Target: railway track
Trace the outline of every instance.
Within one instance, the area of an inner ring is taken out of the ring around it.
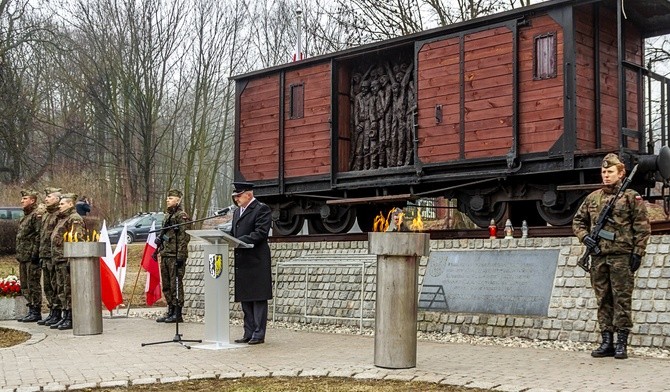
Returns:
[[[343,234],[329,234],[307,235],[279,236],[271,236],[269,241],[274,243],[291,242],[327,242],[350,241],[367,241],[367,233],[347,233]],[[431,239],[474,239],[478,238],[485,239],[489,238],[488,228],[480,228],[478,229],[457,229],[434,231],[429,232]],[[534,227],[529,227],[528,238],[559,237],[570,237],[574,235],[570,226],[536,226]],[[670,234],[670,221],[654,221],[652,224],[652,234],[658,235],[665,234]],[[501,239],[505,236],[503,230],[499,229],[497,235],[497,239]],[[521,238],[521,231],[517,228],[514,233],[515,238]]]

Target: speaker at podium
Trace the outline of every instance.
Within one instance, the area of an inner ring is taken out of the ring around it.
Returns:
[[[203,247],[205,300],[205,334],[202,344],[191,346],[195,348],[216,350],[223,349],[247,347],[249,345],[230,343],[230,317],[228,255],[230,247],[252,248],[254,244],[247,244],[217,229],[207,230],[186,230],[192,239],[200,240],[208,243]]]

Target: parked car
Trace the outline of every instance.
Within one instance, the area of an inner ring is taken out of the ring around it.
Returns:
[[[0,207],[0,219],[13,220],[20,220],[24,215],[23,208],[21,207]]]
[[[151,212],[147,213],[140,213],[110,228],[108,231],[110,242],[117,243],[125,224],[127,227],[127,240],[129,244],[135,241],[146,241],[152,224],[155,220],[155,228],[159,228],[163,225],[164,216],[164,212]]]

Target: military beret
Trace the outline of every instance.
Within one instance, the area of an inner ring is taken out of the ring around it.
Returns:
[[[60,196],[61,201],[63,199],[70,199],[74,202],[76,201],[77,197],[78,196],[74,193],[65,193]]]
[[[48,187],[43,191],[45,191],[45,195],[48,195],[54,193],[60,192],[64,191],[60,188],[52,187]]]
[[[36,191],[32,189],[24,189],[20,191],[22,197],[30,196],[36,198],[38,197],[39,193]]]
[[[253,189],[254,185],[253,183],[239,181],[241,182],[233,182],[234,189],[233,194],[234,196]]]
[[[617,155],[613,153],[608,153],[604,158],[602,162],[602,167],[604,168],[608,168],[622,163],[619,159]]]
[[[176,189],[170,189],[167,193],[168,198],[169,196],[176,197],[182,198],[183,194],[180,190]]]

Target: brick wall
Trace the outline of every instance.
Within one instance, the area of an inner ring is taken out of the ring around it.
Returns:
[[[431,251],[494,249],[559,249],[559,258],[547,316],[529,316],[435,312],[420,311],[418,317],[418,330],[504,337],[510,336],[534,339],[567,340],[589,342],[597,341],[599,337],[596,321],[596,301],[587,275],[575,265],[583,250],[576,238],[534,238],[530,239],[489,239],[431,240]],[[367,264],[361,276],[361,266],[317,266],[313,267],[297,266],[281,266],[275,282],[275,298],[270,304],[270,318],[291,322],[329,323],[370,327],[374,326],[375,266]],[[668,288],[670,280],[670,236],[652,236],[642,266],[638,272],[633,300],[634,326],[631,336],[631,345],[670,348],[670,292]],[[331,254],[335,260],[363,261],[361,255],[367,254],[367,241],[346,242],[303,242],[271,244],[273,259],[273,274],[277,271],[276,264],[313,254]],[[185,280],[186,313],[203,316],[204,312],[204,299],[202,243],[192,242]],[[239,302],[231,305],[231,317],[242,318]],[[425,257],[421,260],[419,282],[420,286],[429,259]],[[231,302],[233,297],[232,251],[230,257],[231,277]],[[308,291],[305,299],[306,278]],[[361,296],[364,298],[361,311]]]

